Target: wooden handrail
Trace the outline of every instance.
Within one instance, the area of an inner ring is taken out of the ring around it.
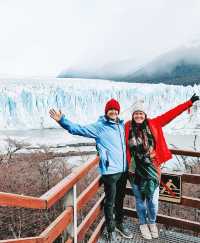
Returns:
[[[100,180],[101,176],[98,176],[89,186],[89,187],[84,190],[79,196],[77,200],[77,210],[79,210],[86,204],[87,204],[88,201],[96,194],[99,189],[101,185],[101,181]]]
[[[199,208],[200,210],[200,199],[198,198],[183,196],[181,196],[181,203],[179,203],[180,205],[187,206],[195,208]],[[126,190],[126,195],[133,195],[132,189],[131,187],[127,187]],[[173,202],[169,202],[173,204],[177,204],[177,203],[172,201]]]
[[[160,214],[158,214],[157,218],[157,222],[162,224],[185,229],[200,233],[200,223],[188,220],[178,218],[164,215]],[[125,208],[124,207],[124,211],[125,215],[136,218],[137,216],[136,210],[135,209]]]
[[[71,207],[67,207],[67,209],[59,215],[57,219],[52,223],[49,226],[46,230],[41,233],[39,237],[41,237],[44,241],[46,243],[50,243],[52,242],[65,230],[72,220],[73,216],[73,208]]]
[[[100,215],[102,207],[102,203],[104,199],[104,194],[103,194],[95,205],[90,211],[89,213],[82,222],[78,228],[78,242],[79,242],[84,239],[85,235],[89,228],[98,216]]]
[[[0,240],[0,243],[43,243],[43,239],[40,237],[28,237],[26,238],[16,239]]]
[[[77,182],[85,176],[88,171],[96,166],[99,161],[98,157],[91,161],[86,163],[77,169],[71,174],[65,178],[39,198],[35,197],[21,195],[10,193],[0,192],[0,206],[12,206],[39,209],[48,209],[56,203],[68,193]],[[48,228],[37,237],[31,237],[27,238],[2,241],[0,243],[36,243],[51,242],[59,236],[73,220],[73,208],[68,205],[64,212],[62,212],[54,222],[50,224]],[[104,194],[98,201],[86,217],[84,221],[78,226],[78,240],[84,239],[85,234],[94,221],[100,215]],[[98,176],[80,195],[77,200],[77,211],[84,207],[88,202],[96,194],[100,187],[100,176]],[[178,227],[183,224],[183,228],[190,229],[199,232],[200,224],[196,222],[184,220],[162,215],[158,215],[158,219],[160,223],[168,222],[169,225],[174,225],[175,222]],[[182,205],[188,206],[196,208],[200,208],[200,199],[190,197],[182,196],[181,201]],[[177,173],[182,176],[182,181],[187,183],[200,184],[200,175],[193,175],[185,173]],[[102,219],[90,238],[88,242],[96,242],[105,223],[105,219]],[[179,155],[200,157],[200,152],[180,150],[171,149],[171,153]],[[134,210],[125,208],[126,213],[131,216],[136,216],[136,212]],[[65,243],[70,243],[74,240],[70,238]],[[126,190],[130,193],[130,189]]]
[[[10,193],[0,192],[0,206],[12,206],[28,208],[41,209],[47,209],[54,205],[58,200],[64,196],[64,194],[72,188],[74,184],[76,184],[78,180],[86,174],[92,168],[98,164],[99,159],[98,157],[92,161],[87,162],[82,166],[81,166],[73,173],[65,178],[52,188],[40,197],[39,198],[35,197],[24,196],[16,194]],[[190,156],[200,157],[200,152],[183,150],[174,149],[170,149],[173,154],[181,155]],[[196,175],[184,174],[183,175],[183,181],[190,183],[200,184],[200,179],[199,175],[195,176]],[[192,179],[189,177],[193,177]]]
[[[193,208],[197,208],[200,209],[200,199],[198,198],[189,197],[185,196],[182,196],[181,199],[181,205],[188,206]]]
[[[176,155],[180,155],[194,157],[200,157],[200,152],[194,151],[184,150],[174,149],[170,149],[171,153]]]
[[[200,174],[193,174],[183,173],[182,176],[182,181],[185,183],[200,184]]]
[[[40,197],[34,197],[21,195],[12,193],[0,192],[0,206],[22,207],[26,208],[43,209],[47,209],[51,207],[52,206],[64,196],[83,176],[88,173],[89,170],[94,167],[98,164],[99,159],[98,157],[93,160],[88,162],[87,162],[83,165],[79,167],[71,174],[62,180],[56,185]]]
[[[46,209],[47,202],[46,201],[46,200],[35,197],[21,195],[10,193],[0,192],[0,206],[20,207],[35,209]]]
[[[95,167],[98,163],[98,157],[91,161],[86,163],[82,166],[75,170],[72,174],[68,176],[42,196],[40,198],[27,196],[10,193],[3,193],[5,192],[0,193],[0,206],[16,206],[20,207],[42,209],[46,209],[50,207],[55,203],[65,196],[68,191],[91,169]],[[0,243],[10,242],[15,243],[13,242],[20,243],[18,242],[25,243],[34,243],[53,242],[56,238],[62,234],[62,233],[72,221],[73,217],[73,207],[68,206],[65,211],[61,213],[47,229],[41,233],[39,237],[34,237],[6,240],[0,241]],[[85,205],[94,195],[100,187],[100,176],[93,181],[90,185],[79,197],[77,202],[78,202],[79,209]],[[67,241],[68,243],[72,242],[72,239],[69,238]],[[95,217],[96,214],[92,216]]]
[[[72,221],[73,215],[73,211],[72,207],[66,207],[68,208],[54,220],[45,231],[42,232],[39,237],[33,237],[17,239],[5,240],[0,240],[0,243],[42,243],[50,243],[54,241],[66,228],[70,223]]]
[[[49,208],[52,206],[64,196],[76,183],[88,173],[88,171],[97,165],[99,161],[99,159],[98,157],[92,161],[87,162],[83,165],[79,167],[72,173],[61,181],[47,192],[40,197],[40,199],[43,199],[47,201],[47,208]]]
[[[64,243],[73,243],[73,240],[70,236],[69,239]]]
[[[98,240],[100,236],[100,235],[103,231],[105,224],[105,218],[103,217],[100,222],[97,226],[93,233],[88,241],[88,243],[96,243]]]

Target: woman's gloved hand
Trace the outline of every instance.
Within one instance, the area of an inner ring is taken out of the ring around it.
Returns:
[[[193,103],[199,100],[199,96],[196,95],[196,92],[190,99],[192,102]]]

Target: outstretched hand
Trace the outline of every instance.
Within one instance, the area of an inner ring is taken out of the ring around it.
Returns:
[[[62,114],[61,110],[57,111],[53,110],[55,109],[50,109],[49,111],[50,117],[54,119],[54,120],[58,122],[59,121],[61,120]]]
[[[193,103],[199,100],[199,96],[196,95],[196,93],[191,97],[190,101],[191,99],[192,103]]]

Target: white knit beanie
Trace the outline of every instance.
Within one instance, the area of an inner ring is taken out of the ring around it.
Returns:
[[[139,100],[135,102],[132,106],[132,114],[137,111],[141,111],[145,113],[146,114],[145,110],[144,101],[145,100]]]

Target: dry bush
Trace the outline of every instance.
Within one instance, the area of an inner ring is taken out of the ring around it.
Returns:
[[[69,174],[70,174],[71,170],[68,166],[65,158],[55,158],[55,154],[52,153],[48,147],[42,147],[39,152],[24,154],[13,154],[9,162],[0,164],[0,191],[27,195],[39,197],[40,196],[55,185],[61,180]],[[0,239],[6,239],[22,237],[27,237],[39,235],[63,210],[62,200],[48,210],[36,210],[20,208],[4,207],[0,207]],[[95,168],[82,179],[81,179],[77,186],[78,195],[95,179],[98,174],[96,168]],[[78,215],[78,219],[79,223],[83,220],[93,205],[98,201],[99,194],[91,200]],[[82,156],[80,159],[80,164],[86,161],[90,158],[87,156]],[[55,242],[61,242],[61,236]],[[93,231],[90,228],[89,234]]]
[[[71,172],[70,168],[68,168],[65,160],[60,158],[55,158],[53,153],[47,147],[43,147],[41,152],[29,154],[14,154],[9,161],[12,163],[0,163],[0,191],[36,196],[40,196],[41,195],[56,184],[63,178]],[[0,235],[1,239],[35,236],[40,234],[62,211],[63,209],[61,202],[60,202],[48,210],[36,210],[17,208],[0,207]],[[190,220],[200,221],[200,212],[196,209],[192,209],[178,205],[175,205],[167,203],[160,203],[160,213],[183,218]],[[77,194],[80,195],[98,175],[97,169],[93,168],[88,174],[77,183]],[[98,194],[78,213],[78,224],[80,224],[90,210],[98,200],[103,191],[103,187]],[[199,186],[195,187],[194,185],[186,184],[183,189],[186,196],[189,191],[189,196],[200,197],[200,193]],[[126,196],[125,202],[125,206],[132,208],[134,207],[134,198],[131,196]],[[90,229],[84,241],[82,242],[87,242],[88,237],[93,231],[95,226],[99,221],[99,217],[94,225]],[[200,166],[197,162],[195,166],[195,173],[200,173]],[[83,163],[89,159],[89,157],[85,156],[80,158],[80,162]],[[61,242],[60,237],[56,242]],[[169,229],[173,229],[170,226]]]
[[[195,169],[200,165],[200,157],[194,157],[179,155],[174,155],[177,161],[176,164],[176,171],[181,171],[183,170],[190,173],[196,173]],[[196,135],[194,136],[193,145],[191,147],[192,150],[195,151],[199,151],[198,145],[197,144],[197,140],[198,136]],[[173,144],[170,144],[173,148],[178,149],[179,149],[178,147]],[[163,167],[164,169],[164,166]]]
[[[9,137],[8,137],[5,139],[6,145],[7,143],[6,148],[6,153],[3,155],[1,155],[1,162],[6,162],[6,163],[10,162],[10,161],[15,153],[30,146],[30,144],[26,142],[22,141],[19,141],[15,139],[13,139]]]
[[[67,168],[67,164],[60,160],[49,160],[48,153],[42,152],[31,154],[19,154],[13,155],[9,163],[0,163],[0,191],[2,191],[19,194],[29,195],[38,197],[56,184],[72,170]],[[0,239],[4,239],[33,236],[38,235],[63,211],[61,203],[58,203],[48,210],[37,210],[9,207],[0,207]]]

